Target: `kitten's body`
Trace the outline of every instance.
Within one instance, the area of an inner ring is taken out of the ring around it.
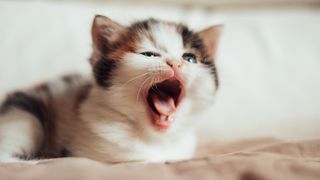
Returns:
[[[124,27],[102,16],[97,16],[92,29],[94,46],[94,51],[91,59],[95,80],[77,75],[67,76],[23,92],[17,92],[9,95],[2,105],[0,115],[0,162],[10,162],[19,158],[80,156],[107,162],[140,161],[158,161],[184,159],[192,156],[196,144],[193,128],[193,124],[198,113],[212,102],[216,88],[216,76],[212,59],[216,44],[217,28],[212,28],[197,34],[190,31],[185,27],[181,25],[153,20],[142,21],[128,27]],[[192,52],[199,60],[198,64],[189,64],[193,57],[189,52],[187,59],[183,51]],[[161,87],[164,81],[167,88],[177,92],[167,92]],[[202,36],[212,36],[212,41],[203,38]],[[166,108],[171,108],[172,112],[165,112]],[[189,62],[182,60],[182,54]],[[150,57],[150,51],[155,53]],[[170,106],[170,101],[175,104]],[[154,88],[160,91],[150,90]],[[167,120],[159,120],[163,117]],[[158,84],[159,88],[154,84]]]

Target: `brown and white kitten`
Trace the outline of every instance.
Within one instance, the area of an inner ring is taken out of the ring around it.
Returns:
[[[220,33],[221,26],[213,26],[199,32],[192,32],[185,25],[151,19],[134,23],[127,27],[119,24],[106,17],[98,15],[94,20],[92,29],[93,47],[93,53],[90,60],[93,71],[93,79],[77,75],[65,76],[61,78],[24,91],[18,91],[8,95],[2,105],[0,113],[0,162],[12,162],[27,159],[51,158],[68,156],[85,157],[110,163],[129,161],[159,161],[183,159],[192,157],[196,143],[194,131],[194,124],[197,120],[197,115],[212,104],[218,81],[214,63],[214,58]]]

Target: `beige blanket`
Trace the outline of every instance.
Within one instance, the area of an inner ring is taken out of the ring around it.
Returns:
[[[239,141],[227,144],[210,144],[200,149],[198,157],[190,160],[176,162],[160,163],[131,163],[111,165],[107,165],[94,161],[82,158],[68,158],[43,161],[36,165],[16,164],[0,164],[0,179],[8,180],[11,179],[35,180],[54,179],[75,179],[79,180],[84,179],[96,180],[117,179],[134,179],[145,180],[149,179],[156,180],[182,180],[194,179],[198,180],[207,179],[222,179],[257,180],[278,179],[283,180],[287,179],[294,180],[320,179],[320,139],[295,142],[285,142],[269,139],[262,139],[258,140]]]

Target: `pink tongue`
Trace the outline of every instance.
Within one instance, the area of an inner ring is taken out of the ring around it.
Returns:
[[[153,95],[152,100],[154,105],[156,109],[160,115],[160,120],[162,121],[166,120],[167,121],[172,121],[172,117],[176,110],[176,108],[175,103],[173,98],[163,93],[157,95]]]

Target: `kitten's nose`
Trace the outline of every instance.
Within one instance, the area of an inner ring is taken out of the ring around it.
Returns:
[[[182,63],[183,62],[179,61],[168,59],[170,60],[166,60],[166,63],[172,68],[176,69],[177,67],[177,69],[181,67]]]

